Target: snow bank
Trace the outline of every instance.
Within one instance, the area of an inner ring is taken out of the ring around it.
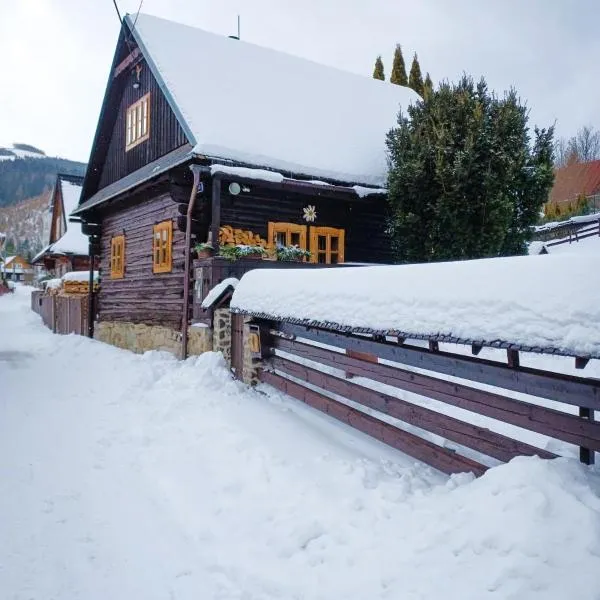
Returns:
[[[468,340],[489,342],[499,340],[533,347],[556,348],[575,355],[600,356],[600,278],[596,257],[581,255],[575,259],[561,255],[502,258],[446,263],[355,268],[284,270],[255,270],[244,275],[233,296],[231,307],[247,313],[264,313],[275,318],[316,320],[352,327],[400,331],[407,334],[446,335]]]
[[[182,362],[158,351],[139,356],[83,337],[52,335],[29,308],[30,288],[17,288],[15,294],[0,297],[0,506],[0,589],[4,598],[191,600],[200,598],[282,600],[483,599],[597,600],[600,583],[600,477],[597,471],[567,460],[517,459],[474,480],[470,476],[446,477],[263,385],[257,393],[232,379],[219,355],[211,353]],[[69,373],[69,385],[59,374]]]
[[[52,278],[54,279],[49,279],[41,283],[47,289],[57,289],[61,287],[62,285],[62,279],[58,278]]]
[[[238,278],[227,278],[213,287],[209,292],[202,302],[201,305],[202,308],[207,308],[211,307],[214,302],[223,294],[228,287],[236,288],[239,282]]]
[[[69,272],[63,275],[62,278],[63,281],[72,281],[89,282],[89,270],[84,271],[75,271]],[[98,280],[99,275],[99,271],[94,271],[94,280]]]
[[[307,176],[378,186],[385,182],[387,174],[385,136],[396,123],[398,111],[420,98],[409,88],[342,71],[283,53],[144,14],[140,14],[136,21],[134,36],[142,43],[157,68],[196,141],[195,152],[205,156],[227,159]],[[205,75],[191,76],[185,57],[204,57],[208,69]]]

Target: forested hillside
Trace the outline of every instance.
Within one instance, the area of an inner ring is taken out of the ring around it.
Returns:
[[[85,164],[61,158],[45,156],[41,151],[23,150],[23,144],[11,148],[0,148],[0,208],[17,203],[27,198],[38,196],[49,189],[54,183],[57,173],[83,175],[85,171]]]

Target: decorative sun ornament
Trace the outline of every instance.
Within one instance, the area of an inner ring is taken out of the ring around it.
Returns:
[[[311,205],[306,206],[308,207],[303,208],[303,217],[305,221],[309,222],[313,222],[317,219],[317,214],[315,206]]]

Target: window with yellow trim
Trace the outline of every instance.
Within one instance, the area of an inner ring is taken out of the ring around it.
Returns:
[[[111,279],[124,278],[124,265],[125,239],[124,235],[119,235],[111,239],[110,269],[110,275]]]
[[[172,268],[172,221],[168,220],[155,225],[153,229],[153,273],[162,273],[171,272]]]
[[[126,152],[149,138],[150,124],[150,94],[148,93],[139,100],[133,104],[127,109],[126,118]]]
[[[271,247],[284,246],[298,246],[300,249],[307,250],[307,227],[304,225],[298,225],[290,223],[268,222],[268,242]]]
[[[345,239],[345,230],[328,227],[310,227],[310,242],[311,262],[325,264],[336,264],[344,262]]]

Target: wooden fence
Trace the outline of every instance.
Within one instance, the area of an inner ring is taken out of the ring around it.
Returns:
[[[513,348],[506,350],[507,363],[488,360],[469,355],[440,351],[438,342],[430,341],[429,348],[407,345],[403,339],[392,341],[368,335],[345,334],[332,330],[289,323],[254,319],[255,341],[247,345],[256,349],[255,357],[261,357],[258,379],[445,473],[472,472],[481,476],[494,461],[484,460],[482,455],[504,462],[520,455],[537,455],[544,458],[557,457],[554,453],[476,424],[444,414],[438,410],[399,398],[394,391],[401,390],[578,446],[581,462],[593,464],[595,452],[600,450],[600,422],[594,422],[594,410],[600,410],[600,381],[519,366],[519,352]],[[435,436],[423,436],[424,431],[455,443],[454,449],[435,443]],[[558,402],[564,410],[545,406],[529,396]],[[511,397],[510,391],[529,395],[527,400]],[[482,389],[479,384],[494,385],[494,391]],[[405,431],[406,424],[420,430]],[[473,347],[476,355],[481,349]]]
[[[566,237],[554,241],[550,241],[545,244],[545,247],[550,247],[569,243],[567,244],[575,243],[587,238],[600,236],[600,221],[579,229],[570,229],[565,233]]]
[[[33,291],[31,297],[32,309],[40,315],[45,325],[55,333],[64,334],[68,334],[72,333],[80,335],[87,335],[88,299],[87,295],[75,295],[69,296],[47,295],[40,291]]]

